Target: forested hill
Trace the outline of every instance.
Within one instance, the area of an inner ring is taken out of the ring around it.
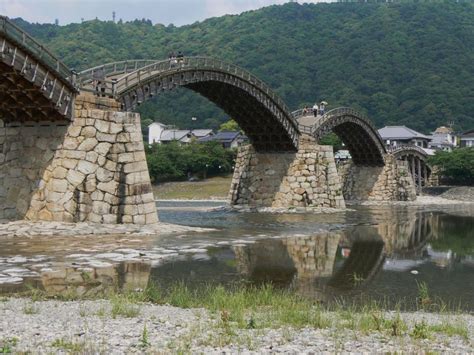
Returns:
[[[224,16],[181,27],[157,25],[145,20],[122,23],[105,22],[97,20],[63,26],[31,24],[17,18],[19,24],[44,43],[70,66],[79,70],[103,63],[119,60],[143,58],[166,58],[170,51],[182,50],[187,55],[204,55],[223,59],[246,68],[264,80],[280,94],[292,110],[322,99],[329,101],[330,107],[353,106],[365,111],[378,127],[388,124],[404,124],[426,133],[438,126],[453,120],[458,130],[474,129],[474,5],[466,3],[418,3],[360,4],[356,3],[306,4],[289,3],[281,6],[272,6],[234,16]],[[216,127],[226,116],[204,99],[182,89],[162,96],[150,104],[142,105],[140,109],[143,117],[155,119],[185,127],[210,125]],[[192,116],[198,117],[197,122],[190,121]]]

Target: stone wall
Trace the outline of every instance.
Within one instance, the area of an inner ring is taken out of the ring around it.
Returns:
[[[307,136],[300,139],[298,153],[257,153],[251,145],[241,147],[238,154],[229,196],[232,205],[246,205],[258,207],[325,207],[344,208],[345,204],[343,199],[341,186],[333,156],[332,147],[318,145]]]
[[[414,183],[409,173],[408,166],[405,161],[398,161],[391,155],[387,154],[385,157],[385,166],[381,167],[363,166],[357,166],[350,162],[342,164],[337,168],[342,181],[344,198],[346,200],[362,201],[366,200],[385,201],[397,201],[416,200],[416,192]]]
[[[4,180],[4,192],[0,191],[0,216],[7,219],[21,219],[75,222],[87,221],[101,223],[132,223],[141,224],[158,222],[158,219],[150,182],[141,133],[139,114],[119,112],[119,103],[110,99],[96,97],[92,95],[81,95],[76,98],[74,121],[67,126],[51,125],[5,129],[8,144],[4,144],[5,158],[6,164],[1,164],[0,173]]]
[[[26,122],[22,124],[10,124],[6,127],[0,119],[0,219],[10,220],[23,219],[28,210],[33,192],[37,189],[46,168],[51,162],[57,149],[62,143],[67,127],[67,122],[60,123],[44,122],[40,124],[33,122]]]

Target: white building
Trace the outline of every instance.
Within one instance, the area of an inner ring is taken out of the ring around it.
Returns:
[[[463,147],[474,147],[474,130],[471,130],[464,133],[460,136],[460,146]]]
[[[190,142],[194,139],[198,139],[206,137],[213,135],[213,131],[209,129],[182,130],[171,128],[173,126],[168,126],[158,122],[154,122],[148,126],[148,130],[149,134],[148,143],[151,144],[156,143],[160,144],[164,144],[168,143],[172,141],[177,141],[186,144]]]
[[[429,143],[429,147],[438,150],[450,151],[457,146],[457,138],[453,131],[450,127],[441,126],[437,128],[431,137],[432,141]]]
[[[168,128],[168,126],[158,122],[154,122],[148,126],[148,143],[151,144],[156,143],[160,143],[160,138],[162,134],[162,132]]]

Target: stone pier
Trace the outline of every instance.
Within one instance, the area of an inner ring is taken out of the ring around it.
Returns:
[[[298,152],[260,153],[255,151],[251,145],[242,146],[239,150],[229,195],[229,199],[233,205],[244,205],[256,207],[321,207],[344,208],[345,204],[342,194],[342,188],[335,164],[332,147],[328,146],[317,145],[310,137],[304,136],[300,139]]]
[[[386,154],[384,158],[385,160],[385,165],[380,167],[374,166],[358,166],[350,162],[339,166],[339,174],[342,180],[344,199],[358,201],[372,200],[377,201],[411,201],[416,199],[416,190],[413,180],[410,175],[407,162],[396,160],[391,154]]]
[[[142,139],[139,114],[119,112],[120,106],[115,100],[83,94],[75,98],[75,109],[73,121],[54,123],[49,122],[12,124],[8,127],[0,127],[0,178],[3,182],[0,186],[0,219],[21,219],[71,222],[128,223],[145,224],[157,222],[158,218],[151,187]]]

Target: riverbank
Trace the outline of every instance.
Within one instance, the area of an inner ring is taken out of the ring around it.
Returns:
[[[368,308],[364,311],[341,310],[337,311],[326,311],[316,306],[298,302],[295,297],[276,298],[269,293],[254,300],[255,306],[246,305],[240,315],[236,303],[249,301],[240,295],[226,300],[213,297],[211,302],[201,305],[207,308],[186,308],[193,305],[193,300],[182,294],[176,294],[171,303],[182,304],[185,308],[138,301],[124,297],[114,297],[110,300],[86,300],[76,301],[36,300],[29,298],[4,298],[0,303],[0,352],[68,353],[170,353],[258,353],[281,352],[300,353],[328,351],[333,352],[446,352],[469,353],[473,349],[474,315],[437,314],[422,312],[400,313],[382,311]],[[226,294],[220,291],[222,297]]]
[[[232,178],[232,174],[227,176],[218,176],[199,181],[192,181],[170,182],[154,185],[153,188],[155,199],[160,200],[162,199],[167,200],[226,200],[229,192]]]
[[[431,196],[435,196],[446,199],[459,201],[474,202],[474,186],[438,186],[434,187],[427,187],[423,189],[423,193]]]

